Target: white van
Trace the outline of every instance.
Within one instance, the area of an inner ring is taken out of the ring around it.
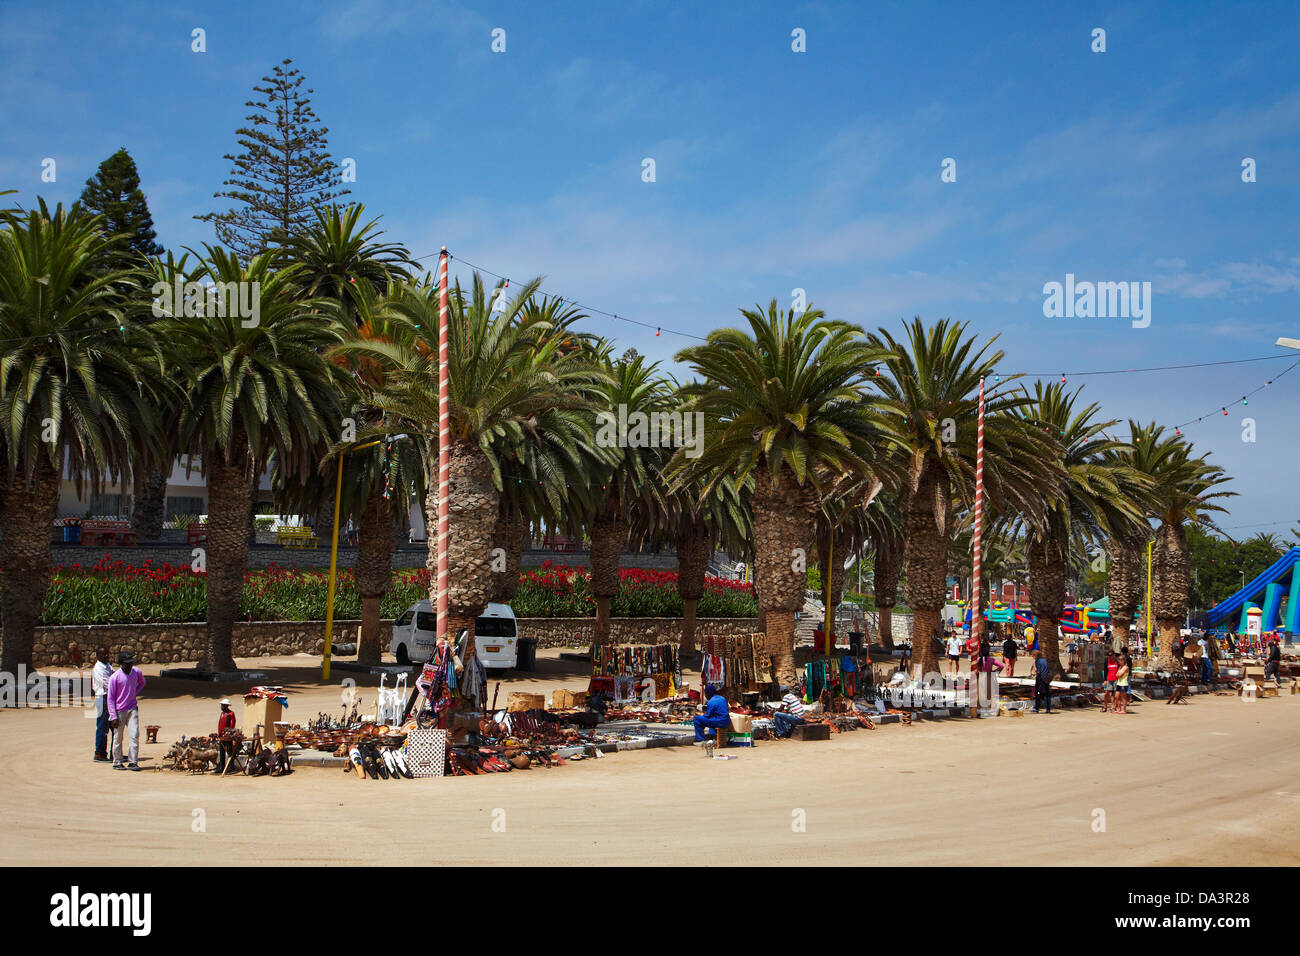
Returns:
[[[476,647],[479,659],[487,670],[501,670],[515,668],[517,664],[518,644],[515,614],[508,604],[490,603],[475,624]],[[424,600],[410,606],[394,623],[390,649],[400,664],[426,662],[432,654],[436,641],[436,616],[429,600]]]

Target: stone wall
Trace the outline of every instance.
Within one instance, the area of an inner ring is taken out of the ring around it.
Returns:
[[[34,666],[71,665],[70,647],[75,644],[80,650],[83,662],[91,661],[96,646],[102,643],[109,647],[114,659],[120,650],[131,650],[139,663],[193,663],[201,658],[206,642],[207,625],[203,621],[173,624],[137,625],[92,625],[76,627],[40,627],[36,629],[33,657]],[[323,651],[324,621],[312,622],[243,622],[234,624],[233,655],[238,658],[305,653],[320,655]],[[355,642],[361,621],[334,621],[334,642]],[[392,620],[381,622],[380,642],[386,650],[391,636]]]
[[[119,650],[130,649],[140,663],[187,663],[199,661],[205,647],[207,627],[204,621],[174,624],[138,625],[92,625],[77,627],[37,627],[32,663],[36,666],[71,665],[70,648],[75,644],[80,650],[83,661],[91,661],[96,645],[106,643],[114,656]],[[323,650],[324,621],[308,622],[245,622],[234,624],[233,653],[236,658],[306,653],[320,656]],[[585,648],[591,643],[592,618],[559,618],[555,619],[519,619],[519,635],[537,639],[540,648],[575,646]],[[680,639],[681,619],[661,618],[615,619],[611,620],[614,639],[621,643],[675,643]],[[749,633],[756,629],[756,619],[727,619],[698,619],[697,634]],[[334,623],[334,642],[355,642],[360,621],[351,620]],[[392,620],[381,621],[380,640],[385,652],[392,640]]]

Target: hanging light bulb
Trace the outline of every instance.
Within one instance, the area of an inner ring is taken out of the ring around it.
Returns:
[[[657,328],[656,333],[656,337],[660,336],[661,332],[661,328]]]
[[[1247,407],[1249,403],[1248,400],[1245,396],[1242,397],[1243,405],[1247,405]]]
[[[1227,416],[1228,414],[1226,407],[1222,409],[1222,411],[1224,416]]]

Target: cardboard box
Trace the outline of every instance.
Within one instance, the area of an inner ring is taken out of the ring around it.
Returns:
[[[257,725],[262,725],[260,732],[264,741],[269,745],[274,741],[274,723],[282,720],[283,709],[278,699],[257,697],[245,697],[243,722],[240,730],[250,739],[257,730]]]
[[[514,712],[538,709],[545,709],[545,695],[511,691],[509,695],[507,708],[508,712]]]
[[[585,706],[588,696],[587,691],[571,691],[563,689],[553,691],[552,697],[552,707],[556,709],[578,708]]]
[[[731,714],[730,719],[732,732],[739,734],[752,734],[753,726],[752,718],[750,715],[738,714]]]

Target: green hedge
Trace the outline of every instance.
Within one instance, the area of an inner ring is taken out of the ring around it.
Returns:
[[[168,564],[136,566],[106,558],[90,569],[75,565],[54,568],[40,623],[48,626],[175,623],[207,620],[206,575]],[[273,567],[247,572],[239,615],[244,620],[320,620],[325,617],[328,592],[328,572],[320,568]],[[518,617],[594,617],[595,605],[587,570],[548,566],[523,571],[513,607]],[[676,590],[676,573],[625,569],[620,573],[619,594],[611,603],[611,615],[618,617],[680,617],[683,603]],[[699,617],[753,617],[758,613],[751,586],[710,577],[696,611]],[[430,573],[424,568],[395,570],[391,587],[381,603],[381,615],[393,619],[413,603],[429,596]],[[341,569],[336,577],[335,618],[347,620],[361,617],[361,600],[350,569]]]

